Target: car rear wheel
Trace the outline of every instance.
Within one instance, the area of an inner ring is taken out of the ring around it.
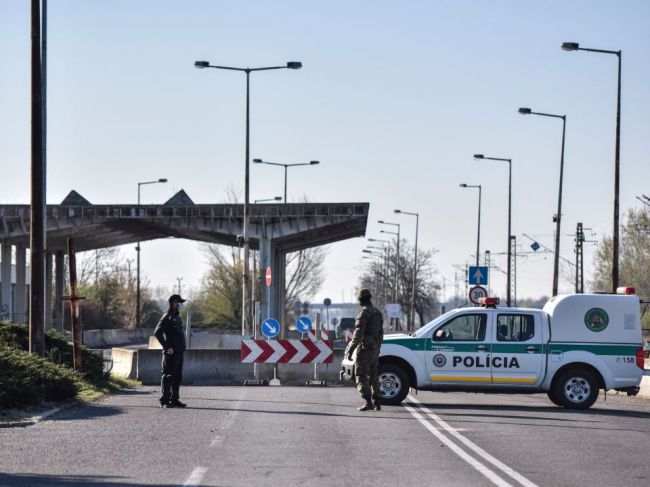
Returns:
[[[389,363],[385,364],[380,364],[378,368],[378,376],[381,395],[381,403],[391,405],[399,405],[408,394],[410,388],[410,384],[408,376],[404,370],[398,365]]]
[[[553,394],[564,407],[572,409],[585,409],[590,407],[597,399],[599,390],[599,386],[598,382],[592,373],[584,369],[570,369],[560,373],[556,378],[552,390]]]

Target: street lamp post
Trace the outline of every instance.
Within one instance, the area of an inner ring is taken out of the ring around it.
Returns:
[[[558,115],[539,112],[534,112],[529,108],[519,108],[518,112],[525,115],[530,114],[543,116],[562,119],[563,125],[561,151],[560,170],[559,181],[558,204],[556,219],[555,253],[554,258],[553,283],[552,292],[552,296],[556,296],[558,293],[559,269],[560,247],[560,235],[562,212],[563,173],[565,145],[566,121],[566,115]]]
[[[475,154],[474,159],[508,162],[509,168],[509,180],[508,203],[508,227],[507,250],[507,289],[506,296],[507,306],[511,307],[511,299],[512,265],[511,230],[512,188],[512,173],[511,169],[512,165],[512,159],[504,158],[488,157],[481,154]]]
[[[406,212],[395,208],[394,213],[399,214],[403,214],[417,217],[416,218],[415,247],[414,248],[414,262],[413,279],[411,299],[411,325],[412,331],[415,327],[415,321],[414,323],[415,315],[416,291],[417,263],[418,264],[417,256],[418,252],[418,240],[419,218],[419,213],[411,212]]]
[[[390,287],[389,280],[390,272],[391,244],[391,240],[368,238],[368,242],[378,243],[382,244],[385,255],[385,267],[384,290],[384,304],[388,303],[388,290]],[[373,247],[367,247],[370,248],[375,248]]]
[[[398,282],[400,259],[400,229],[401,225],[397,223],[383,221],[382,219],[377,222],[384,225],[397,226],[397,232],[391,232],[383,230],[380,230],[380,233],[384,233],[389,234],[396,235],[397,239],[396,246],[396,260],[394,282],[393,297],[393,301],[396,302],[398,297]]]
[[[584,51],[617,55],[618,62],[618,72],[616,130],[615,155],[614,199],[614,214],[612,248],[612,290],[615,294],[619,284],[619,199],[620,177],[620,125],[621,103],[621,80],[622,58],[622,51],[605,50],[580,47],[578,43],[572,42],[564,42],[561,47],[564,51]]]
[[[136,246],[137,260],[136,293],[136,328],[140,326],[141,322],[141,278],[140,267],[141,263],[140,259],[141,251],[141,244],[139,241]],[[138,182],[137,206],[138,218],[140,217],[141,195],[141,186],[145,185],[161,183],[165,183],[168,181],[165,177],[154,181]]]
[[[245,180],[243,226],[244,256],[242,287],[242,335],[246,335],[246,331],[253,328],[248,326],[250,322],[248,302],[248,280],[249,255],[250,243],[248,235],[249,207],[249,191],[250,187],[249,180],[250,167],[249,163],[250,159],[250,75],[252,72],[282,69],[298,69],[302,68],[302,63],[294,61],[287,62],[285,66],[277,66],[253,68],[244,68],[212,65],[207,61],[196,61],[194,66],[201,69],[206,68],[210,68],[243,72],[246,76],[246,111],[245,134]]]
[[[314,160],[307,163],[289,163],[291,164],[273,162],[265,161],[261,159],[253,159],[253,162],[259,164],[264,164],[284,167],[284,203],[287,203],[287,173],[289,167],[301,166],[318,165],[320,161]]]
[[[274,201],[281,201],[282,199],[282,197],[280,196],[276,196],[272,198],[260,199],[255,199],[254,202],[255,204],[260,203]]]
[[[459,186],[463,188],[478,188],[479,192],[478,216],[477,238],[476,255],[476,267],[479,268],[479,260],[480,238],[481,216],[481,203],[482,185],[469,185],[462,182]]]

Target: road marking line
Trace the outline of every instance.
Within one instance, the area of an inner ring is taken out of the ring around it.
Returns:
[[[198,487],[200,484],[204,476],[208,469],[204,467],[196,467],[192,472],[190,476],[183,485],[185,487]]]
[[[223,437],[218,435],[211,441],[210,447],[214,447],[219,445],[222,443],[223,439]]]
[[[428,430],[450,449],[493,483],[500,487],[508,487],[511,485],[487,467],[472,457],[435,428],[414,409],[406,404],[403,406]]]
[[[412,396],[408,395],[408,400],[416,405],[426,414],[443,428],[469,448],[522,485],[526,487],[537,487],[537,485],[488,453],[469,439],[458,433],[459,430],[453,428],[447,423]]]

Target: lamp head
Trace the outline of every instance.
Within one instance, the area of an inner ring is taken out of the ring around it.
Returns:
[[[168,180],[165,178],[161,178],[157,181],[161,183],[166,183]]]
[[[367,254],[373,253],[369,250],[365,249],[361,251],[364,253],[369,253]]]
[[[459,184],[459,187],[467,188],[467,184],[466,183],[463,183]]]
[[[378,220],[377,223],[382,224],[384,224],[384,221],[382,220]]]
[[[285,66],[289,69],[301,69],[302,67],[302,62],[292,61],[291,62],[287,62],[287,66]]]
[[[319,161],[315,160],[310,161],[310,164],[313,165],[318,165],[319,163]]]
[[[474,154],[473,158],[474,157],[476,159],[484,159],[484,155],[482,154]]]
[[[400,211],[402,210],[396,209],[395,208],[394,213],[398,214],[402,212]]]
[[[262,159],[253,159],[253,162],[256,163],[261,163],[263,162]]]
[[[567,51],[575,51],[579,49],[579,43],[571,42],[565,42],[561,44],[561,49]]]
[[[195,67],[200,69],[209,67],[209,62],[207,61],[195,61],[194,65]]]
[[[281,201],[282,199],[282,197],[280,196],[275,196],[274,199],[276,201]]]
[[[523,114],[531,114],[532,110],[530,108],[526,108],[522,107],[518,109],[518,113]]]

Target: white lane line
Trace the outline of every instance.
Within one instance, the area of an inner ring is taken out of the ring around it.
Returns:
[[[185,487],[198,487],[203,479],[204,476],[208,469],[204,467],[196,467],[192,472],[190,476],[183,485]]]
[[[444,444],[460,457],[468,463],[480,473],[489,479],[491,482],[500,487],[507,487],[511,485],[487,467],[472,457],[435,428],[414,409],[404,403],[404,406],[419,422]]]
[[[490,463],[515,480],[523,486],[528,487],[537,487],[537,485],[488,453],[469,439],[458,433],[459,430],[453,428],[447,423],[412,396],[408,395],[408,400],[413,403],[445,430],[460,441],[466,446]]]

